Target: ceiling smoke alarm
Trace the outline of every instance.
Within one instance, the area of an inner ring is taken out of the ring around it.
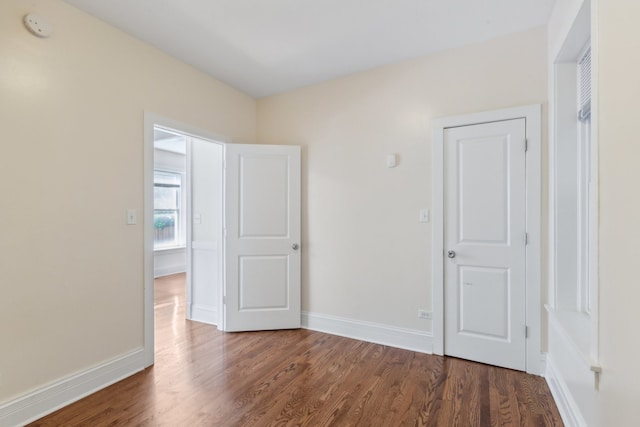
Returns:
[[[46,19],[39,15],[34,13],[30,13],[24,16],[23,20],[26,27],[31,33],[39,37],[44,38],[49,37],[52,32],[52,28],[50,24]]]

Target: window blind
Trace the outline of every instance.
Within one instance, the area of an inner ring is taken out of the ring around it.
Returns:
[[[591,108],[591,94],[592,90],[591,85],[591,49],[587,48],[578,63],[579,104],[578,119],[581,121],[585,121],[590,118]]]

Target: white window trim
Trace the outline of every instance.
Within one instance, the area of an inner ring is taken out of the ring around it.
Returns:
[[[571,341],[569,345],[579,352],[587,368],[596,373],[600,373],[599,356],[599,281],[598,248],[599,219],[598,210],[599,203],[598,114],[598,67],[599,55],[597,18],[597,0],[582,4],[560,45],[550,54],[549,95],[549,206],[548,215],[549,221],[548,270],[549,292],[549,302],[546,308],[549,315],[549,323],[555,328],[559,328],[562,335]],[[557,140],[557,85],[556,64],[566,63],[576,59],[582,53],[586,40],[590,40],[591,58],[591,190],[589,196],[589,251],[588,255],[589,273],[589,283],[591,299],[589,314],[577,310],[572,312],[558,309],[556,296],[558,287],[556,272],[556,249],[554,244],[556,235],[556,210],[555,206],[557,179],[557,160],[555,156]],[[579,336],[587,337],[587,342],[580,342]],[[584,328],[588,330],[577,330]]]
[[[527,225],[528,241],[526,253],[526,322],[529,333],[526,351],[526,372],[538,375],[542,374],[541,369],[541,265],[541,105],[530,105],[521,107],[437,119],[432,123],[433,135],[432,141],[433,163],[433,242],[432,249],[433,347],[433,354],[444,355],[444,145],[444,129],[452,127],[521,118],[526,119],[526,137],[529,144],[526,158],[526,177]]]

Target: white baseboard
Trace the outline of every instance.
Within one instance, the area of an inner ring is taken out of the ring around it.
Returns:
[[[184,265],[179,265],[175,266],[172,266],[155,268],[154,271],[154,278],[175,274],[182,273],[186,272],[186,266]]]
[[[302,327],[308,329],[331,334],[369,342],[425,353],[431,354],[433,350],[433,337],[431,333],[417,330],[407,329],[374,323],[360,321],[321,314],[306,312],[302,312]]]
[[[98,366],[62,379],[25,395],[4,403],[0,403],[0,426],[4,427],[25,425],[57,410],[93,393],[144,369],[144,352],[142,348],[109,361]]]
[[[540,358],[540,362],[539,367],[540,369],[537,375],[544,377],[546,376],[547,368],[547,353],[541,353]]]
[[[587,425],[562,376],[558,371],[551,356],[547,354],[546,361],[546,373],[545,377],[548,385],[564,424],[567,427],[584,427]]]
[[[218,315],[218,310],[215,308],[193,304],[191,306],[191,316],[190,320],[206,323],[208,324],[217,325],[219,320]]]

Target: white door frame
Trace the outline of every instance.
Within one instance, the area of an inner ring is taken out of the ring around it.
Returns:
[[[441,118],[432,121],[433,187],[432,205],[433,211],[433,231],[432,254],[433,354],[444,355],[444,172],[444,132],[447,128],[520,118],[525,118],[528,147],[526,158],[526,225],[528,236],[528,242],[526,248],[526,324],[528,328],[528,335],[526,347],[526,372],[541,375],[541,345],[541,218],[541,104]]]
[[[176,131],[182,134],[199,139],[221,144],[232,143],[229,138],[146,111],[144,111],[144,201],[143,205],[144,239],[144,273],[143,277],[144,285],[144,361],[145,367],[153,366],[155,351],[154,328],[154,280],[153,205],[154,201],[153,192],[154,162],[154,126],[159,126]],[[222,301],[223,288],[222,283],[219,290],[219,297],[218,301]]]

